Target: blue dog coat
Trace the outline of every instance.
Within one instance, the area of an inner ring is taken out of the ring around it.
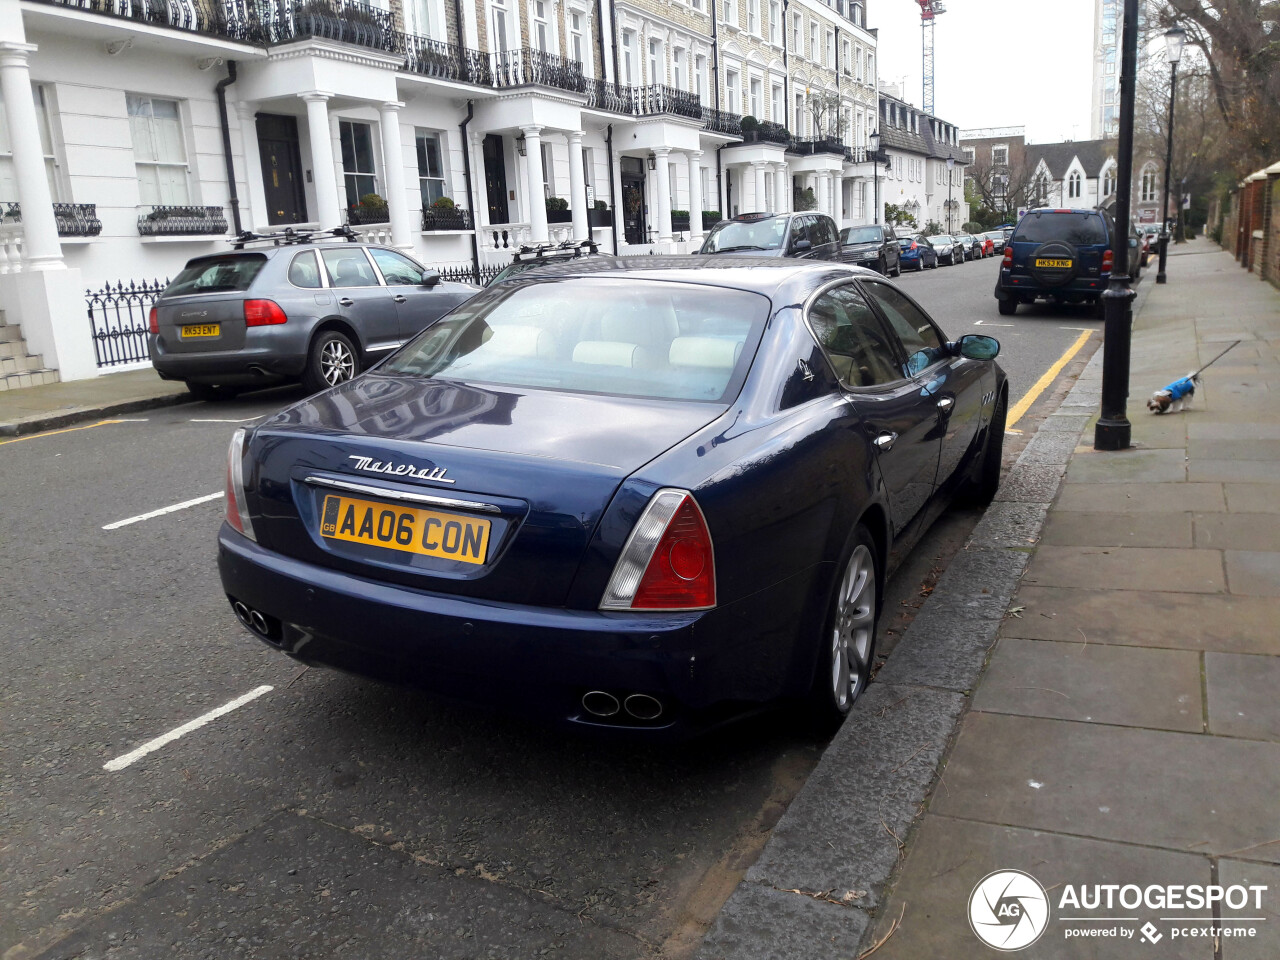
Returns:
[[[1164,388],[1164,392],[1168,393],[1173,401],[1181,400],[1185,396],[1194,392],[1195,386],[1192,377],[1185,377],[1173,382]]]

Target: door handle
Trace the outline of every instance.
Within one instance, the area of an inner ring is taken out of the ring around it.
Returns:
[[[899,434],[890,431],[886,431],[876,436],[873,442],[877,449],[883,452],[887,452],[891,450]]]
[[[403,295],[397,295],[392,299],[396,303],[402,303],[407,302],[407,298]]]
[[[345,297],[341,297],[338,302],[341,306],[348,307],[353,306],[354,302],[351,298]]]
[[[942,397],[937,402],[938,409],[943,413],[948,413],[956,401],[951,397]]]

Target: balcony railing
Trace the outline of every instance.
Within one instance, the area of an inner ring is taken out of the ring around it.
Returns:
[[[653,85],[638,87],[617,84],[597,79],[588,81],[586,90],[588,107],[635,116],[649,116],[665,114],[697,119],[703,115],[700,98],[694,93],[663,85]]]
[[[422,210],[422,231],[469,230],[474,229],[474,222],[471,212],[464,208],[441,209],[434,207],[428,207]]]
[[[156,205],[138,219],[138,231],[141,236],[193,236],[226,234],[229,228],[223,208],[216,206]]]
[[[493,77],[489,54],[412,34],[397,34],[396,40],[405,55],[405,70],[428,78],[470,83],[481,86],[493,86]]]
[[[794,139],[788,151],[800,154],[809,155],[823,153],[845,156],[850,150],[839,137],[831,135],[808,138],[798,138]]]
[[[741,116],[737,114],[703,106],[702,111],[703,128],[713,132],[738,137],[742,137]]]
[[[492,54],[492,85],[498,89],[531,85],[545,86],[578,93],[585,93],[587,85],[580,62],[569,60],[536,49],[523,48]]]
[[[760,142],[777,144],[787,146],[791,144],[793,139],[790,133],[783,125],[768,121],[760,121],[753,130],[743,130],[742,135],[745,142]]]
[[[52,204],[58,235],[62,237],[95,237],[101,234],[102,224],[96,213],[96,204],[56,203]],[[21,222],[21,205],[16,202],[0,202],[0,206],[4,209],[0,214],[0,220],[11,222]]]
[[[186,3],[175,0],[42,0],[55,5],[71,7],[89,12],[148,24],[213,35],[228,39],[264,44],[269,38],[267,28],[274,18],[269,4],[254,0],[219,0],[209,3]]]
[[[389,223],[389,207],[384,204],[374,207],[367,207],[362,204],[355,204],[348,209],[348,223],[353,226],[358,226]]]
[[[370,48],[395,52],[397,36],[391,14],[368,4],[352,0],[259,0],[256,8],[270,19],[270,41],[277,43],[312,38],[343,42]]]

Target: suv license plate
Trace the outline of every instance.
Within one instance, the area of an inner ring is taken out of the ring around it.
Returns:
[[[1069,259],[1036,259],[1035,264],[1036,268],[1058,268],[1069,269],[1073,266],[1073,261]]]
[[[220,336],[220,324],[215,323],[213,324],[208,324],[186,325],[181,328],[181,336],[183,339],[217,337]]]

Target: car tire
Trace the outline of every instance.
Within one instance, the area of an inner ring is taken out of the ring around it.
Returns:
[[[877,271],[881,276],[888,276],[888,272],[887,261],[882,254],[878,262]]]
[[[303,384],[309,393],[316,393],[351,379],[360,372],[361,365],[359,355],[351,341],[346,335],[336,330],[325,330],[316,336],[311,345],[302,379]]]
[[[237,396],[239,391],[232,387],[197,382],[187,381],[186,386],[191,395],[198,401],[211,402],[230,400]]]
[[[976,471],[961,493],[961,499],[966,503],[976,506],[986,506],[992,502],[999,488],[1002,465],[1004,438],[1007,420],[1007,400],[1005,394],[1000,394],[993,412],[985,441],[976,465]]]
[[[880,598],[879,561],[875,542],[866,526],[859,524],[855,529],[838,566],[819,640],[819,653],[814,679],[807,698],[807,713],[819,732],[829,732],[838,727],[869,683],[874,657]]]
[[[1018,303],[1017,299],[1009,298],[1010,299],[997,300],[998,311],[1001,316],[1011,316],[1015,314],[1017,309]]]
[[[901,277],[902,273],[902,268],[900,259],[894,269],[893,274],[894,277]]]

